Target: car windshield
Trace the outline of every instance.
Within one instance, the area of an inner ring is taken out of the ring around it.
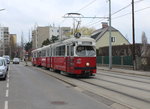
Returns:
[[[16,61],[19,61],[19,58],[15,58],[12,60]]]
[[[95,56],[96,54],[95,50],[93,46],[78,46],[76,50],[76,54],[79,56]]]
[[[3,61],[1,59],[0,61],[0,66],[4,65],[3,64]]]
[[[5,58],[9,59],[11,57],[7,56],[2,56]]]

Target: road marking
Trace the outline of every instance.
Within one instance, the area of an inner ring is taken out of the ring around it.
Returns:
[[[8,109],[8,101],[5,101],[5,105],[4,109]]]
[[[7,77],[8,79],[10,77],[8,72]]]
[[[9,82],[9,78],[8,77],[7,82]]]
[[[6,97],[10,96],[9,95],[9,90],[7,88],[6,93]]]
[[[9,83],[8,84],[7,82],[6,87],[9,88]]]

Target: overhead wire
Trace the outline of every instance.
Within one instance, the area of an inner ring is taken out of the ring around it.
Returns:
[[[131,7],[129,6],[133,3],[131,3],[129,4],[115,12],[111,14],[112,16],[124,10],[129,7]],[[95,24],[104,20],[105,19],[101,20],[95,22],[91,24],[88,25],[91,26]],[[139,1],[135,1],[134,3],[138,3],[142,1],[145,1],[143,0],[137,0]],[[127,13],[121,16],[121,17],[129,14],[130,13]],[[119,17],[118,15],[117,19]],[[135,12],[136,12],[136,11],[135,10]]]
[[[133,13],[127,13],[113,18],[112,19],[112,20],[115,19],[123,17],[127,15],[131,14]],[[149,7],[143,8],[135,11],[136,13],[150,8],[150,5]]]
[[[77,12],[78,12],[86,8],[98,0],[93,0],[86,5],[81,8],[82,9],[77,10]]]
[[[98,0],[92,0],[92,1],[88,3],[88,4],[84,6],[80,9],[75,12],[78,12],[86,8]],[[60,25],[64,23],[66,19],[63,19],[60,23]]]

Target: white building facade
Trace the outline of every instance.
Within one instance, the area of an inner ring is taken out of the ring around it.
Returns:
[[[9,28],[7,27],[0,27],[0,56],[4,55],[8,55],[9,54],[9,50],[10,46],[9,47],[10,43],[10,39],[9,32]]]
[[[54,27],[50,26],[46,26],[42,27],[41,26],[37,26],[32,32],[32,46],[33,48],[31,49],[36,49],[41,47],[43,42],[44,41],[48,39],[51,41],[53,37],[57,37],[58,40],[60,40],[64,38],[66,34],[67,33],[71,31],[70,27],[56,27],[52,26]]]

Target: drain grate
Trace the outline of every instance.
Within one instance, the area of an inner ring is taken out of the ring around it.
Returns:
[[[62,101],[52,101],[51,104],[58,105],[63,105],[68,104],[66,102]]]

